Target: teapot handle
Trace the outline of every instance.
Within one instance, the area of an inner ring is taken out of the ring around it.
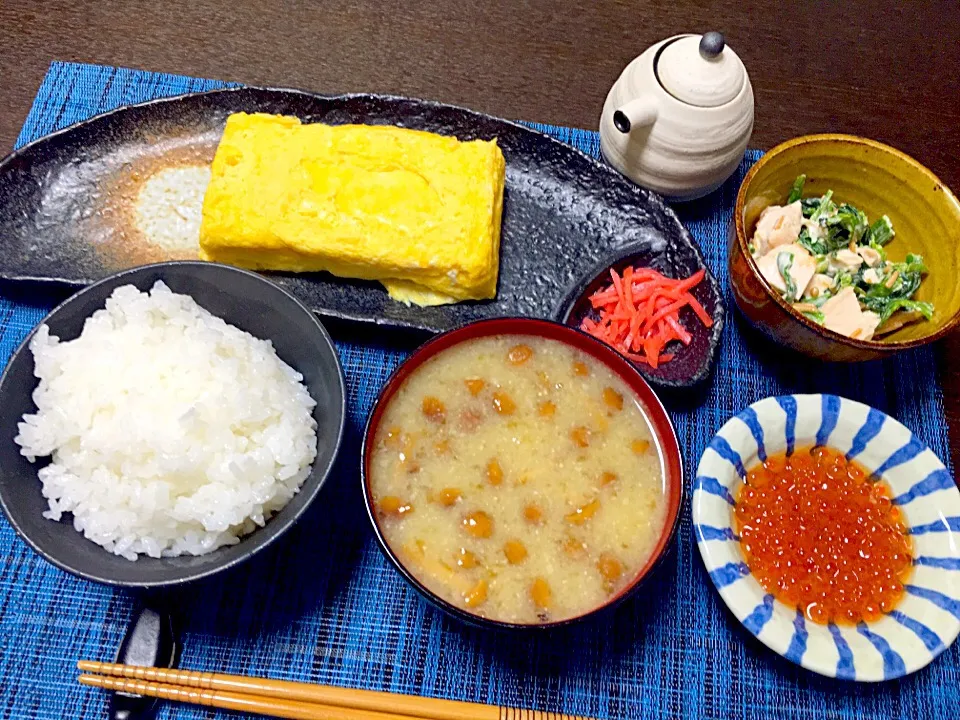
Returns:
[[[655,101],[648,96],[641,96],[616,109],[613,114],[613,124],[620,132],[626,134],[630,132],[633,127],[639,127],[651,125],[655,122],[658,114],[658,109]]]

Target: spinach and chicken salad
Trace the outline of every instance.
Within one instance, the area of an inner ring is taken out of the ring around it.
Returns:
[[[895,237],[894,227],[886,214],[871,222],[863,211],[853,205],[836,201],[831,190],[818,197],[802,197],[806,176],[801,174],[793,184],[785,205],[768,206],[760,216],[749,248],[764,279],[799,311],[815,322],[849,337],[865,340],[890,333],[911,322],[931,318],[934,309],[931,303],[914,300],[914,296],[927,270],[920,254],[907,254],[903,262],[892,262],[887,258],[886,247]]]

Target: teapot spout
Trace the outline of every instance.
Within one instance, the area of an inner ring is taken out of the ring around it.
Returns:
[[[613,124],[620,132],[626,134],[630,132],[632,128],[650,125],[656,120],[658,111],[655,101],[647,96],[640,96],[617,109],[613,114]]]

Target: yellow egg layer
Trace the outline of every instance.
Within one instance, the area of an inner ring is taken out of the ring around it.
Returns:
[[[204,199],[200,237],[201,258],[257,270],[324,271],[343,277],[380,280],[397,301],[427,305],[496,296],[505,162],[496,141],[469,141],[390,126],[303,124],[295,117],[239,113],[229,117],[212,165],[212,177]]]

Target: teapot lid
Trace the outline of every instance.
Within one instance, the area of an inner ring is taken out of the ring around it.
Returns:
[[[702,36],[692,35],[680,38],[665,46],[661,51],[656,63],[656,74],[665,90],[682,102],[701,107],[716,107],[732,101],[742,89],[746,80],[746,71],[738,56],[729,48],[725,46],[723,35],[717,32],[708,32]]]

